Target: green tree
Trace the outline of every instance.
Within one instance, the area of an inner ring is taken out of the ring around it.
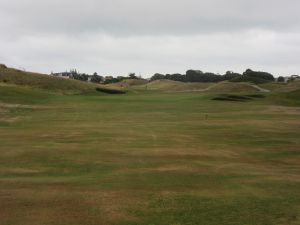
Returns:
[[[129,75],[129,79],[138,79],[138,78],[135,73],[130,73]]]
[[[285,81],[284,77],[280,76],[279,76],[277,80],[279,82],[284,82]]]

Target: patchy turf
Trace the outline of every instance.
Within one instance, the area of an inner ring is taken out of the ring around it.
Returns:
[[[209,86],[206,90],[206,91],[217,92],[265,92],[263,91],[267,92],[267,90],[265,90],[257,86],[250,83],[246,83],[236,82],[238,83],[232,82],[220,82]]]
[[[58,95],[26,87],[1,85],[0,90],[0,216],[1,225],[87,225],[151,225],[192,225],[196,224],[215,225],[290,225],[300,224],[300,156],[299,151],[300,117],[299,92],[264,94],[265,98],[256,97],[251,93],[242,93],[254,100],[245,102],[210,101],[217,94],[199,92],[177,93],[167,93],[144,91],[122,95],[110,95],[93,93],[78,95]]]

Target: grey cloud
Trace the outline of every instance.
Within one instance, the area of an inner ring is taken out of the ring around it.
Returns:
[[[187,69],[193,68],[222,73],[229,69],[241,72],[249,67],[254,69],[267,70],[277,75],[287,75],[291,73],[299,73],[300,69],[298,61],[300,57],[300,15],[298,11],[300,4],[300,0],[212,0],[208,1],[198,0],[90,0],[83,1],[70,0],[0,0],[0,62],[11,66],[24,67],[29,70],[45,72],[66,70],[72,68],[76,68],[84,72],[120,75],[134,71],[149,76],[156,72],[170,73],[183,72]]]
[[[110,74],[123,75],[128,72],[135,71],[148,76],[156,72],[163,72],[168,73],[183,72],[187,69],[194,68],[223,73],[228,69],[237,70],[241,72],[249,67],[264,70],[268,70],[278,75],[282,73],[287,74],[293,72],[298,65],[297,57],[294,56],[300,55],[300,34],[289,33],[285,34],[261,30],[254,30],[245,32],[223,33],[180,37],[170,36],[135,36],[120,38],[101,34],[73,39],[68,36],[43,36],[27,37],[0,47],[5,52],[10,52],[10,56],[5,60],[15,64],[22,62],[23,67],[27,67],[27,69],[37,69],[40,71],[50,72],[51,70],[58,71],[76,67],[79,70],[91,73],[95,71],[105,74]]]
[[[194,34],[219,31],[227,31],[244,30],[256,28],[278,30],[295,30],[300,28],[300,16],[298,12],[300,5],[299,0],[288,0],[284,1],[280,0],[242,0],[229,0],[225,1],[217,0],[204,1],[198,0],[166,0],[162,1],[156,0],[90,0],[86,1],[56,0],[25,0],[2,0],[0,14],[6,15],[7,20],[0,22],[0,27],[8,26],[13,27],[21,34],[24,33],[34,34],[39,33],[70,33],[74,34],[102,32],[117,35],[151,35],[155,34],[170,35]]]

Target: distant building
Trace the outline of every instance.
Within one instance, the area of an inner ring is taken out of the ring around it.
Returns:
[[[284,79],[284,83],[287,83],[290,79],[290,77],[288,76],[283,77]],[[278,77],[277,80],[278,82]]]
[[[290,78],[290,80],[294,81],[295,80],[300,80],[300,76],[298,75],[292,75]]]
[[[91,82],[93,77],[92,75],[88,75],[88,80],[86,81]]]
[[[113,80],[114,79],[113,76],[105,76],[104,78],[104,82],[105,81]]]
[[[70,72],[63,72],[59,73],[51,73],[52,76],[63,78],[68,79],[73,77],[73,74]]]

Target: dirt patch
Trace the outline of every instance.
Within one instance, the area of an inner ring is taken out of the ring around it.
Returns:
[[[26,109],[51,109],[52,107],[40,105],[33,105],[17,104],[13,104],[0,102],[0,110],[4,108],[5,109],[21,108]]]
[[[26,117],[17,116],[19,117],[14,117],[4,118],[0,118],[0,122],[15,123],[23,121],[25,118]]]
[[[291,107],[281,106],[273,105],[268,107],[268,111],[279,113],[290,114],[300,114],[300,107]]]
[[[4,170],[1,171],[7,173],[22,174],[30,174],[43,172],[43,170],[36,169],[20,168],[8,168]]]

